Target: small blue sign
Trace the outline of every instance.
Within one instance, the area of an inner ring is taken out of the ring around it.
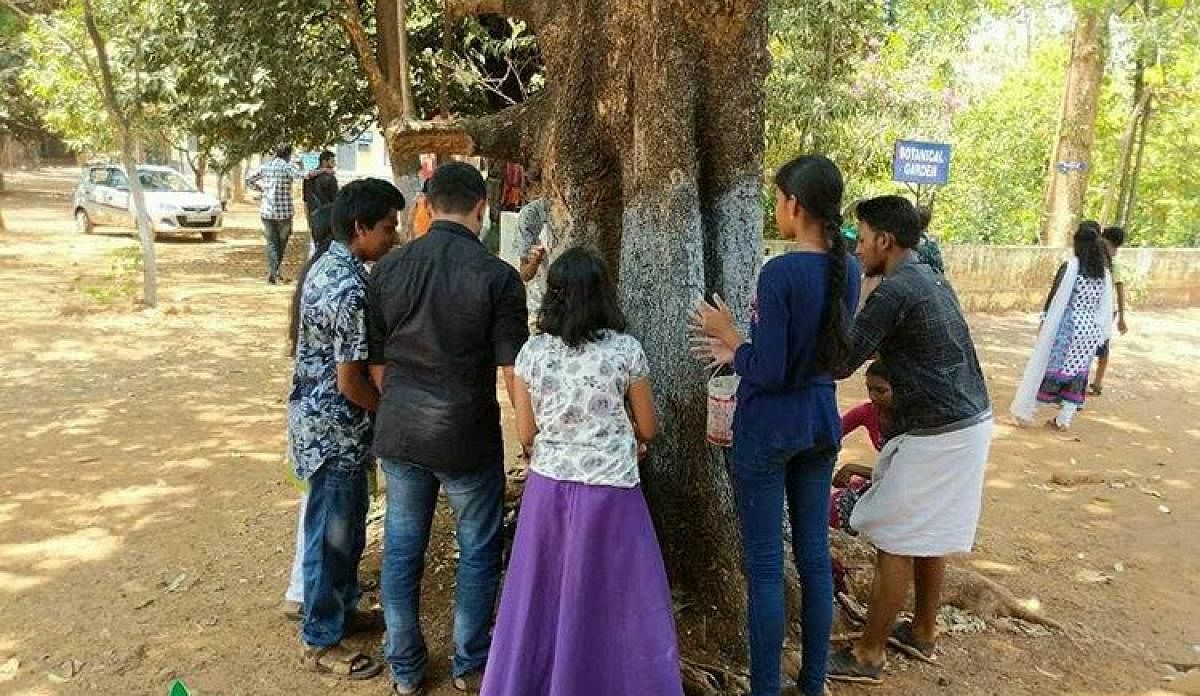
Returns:
[[[930,184],[943,185],[948,183],[952,147],[948,144],[901,140],[895,142],[893,161],[893,181],[916,184]]]
[[[307,171],[316,168],[319,163],[319,153],[315,152],[305,152],[300,155],[300,161],[302,166],[302,170]]]
[[[1088,166],[1086,162],[1078,161],[1060,161],[1056,163],[1056,168],[1060,173],[1079,172],[1086,171]]]

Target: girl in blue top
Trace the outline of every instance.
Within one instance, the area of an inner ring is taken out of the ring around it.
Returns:
[[[780,666],[785,624],[782,517],[785,497],[793,533],[794,554],[802,584],[803,664],[798,686],[806,696],[823,694],[832,619],[833,593],[827,530],[830,485],[842,434],[832,374],[841,368],[851,349],[849,326],[858,300],[860,271],[840,232],[843,179],[835,163],[820,155],[800,156],[782,167],[776,175],[776,220],[781,236],[794,241],[799,250],[770,259],[759,276],[749,341],[740,334],[725,303],[715,296],[715,307],[701,301],[693,319],[693,330],[701,336],[697,355],[714,363],[730,363],[741,378],[733,427],[732,474],[743,538],[745,571],[748,581],[752,696],[780,694]]]

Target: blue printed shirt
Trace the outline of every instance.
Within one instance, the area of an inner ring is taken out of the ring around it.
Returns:
[[[368,457],[372,438],[372,415],[346,398],[337,388],[337,363],[367,361],[366,306],[367,270],[343,243],[334,241],[326,253],[315,262],[306,277],[302,292],[293,384],[288,405],[289,449],[295,473],[303,481],[327,463],[345,469],[360,467]]]

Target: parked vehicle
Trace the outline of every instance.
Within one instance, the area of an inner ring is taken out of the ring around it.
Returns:
[[[223,209],[217,198],[199,191],[176,170],[162,166],[143,165],[136,168],[144,191],[148,215],[155,235],[199,233],[205,241],[214,241],[221,229]],[[136,221],[132,206],[128,180],[124,167],[108,164],[98,164],[85,167],[73,199],[73,211],[78,232],[90,234],[96,226],[107,225],[132,227],[136,229]]]

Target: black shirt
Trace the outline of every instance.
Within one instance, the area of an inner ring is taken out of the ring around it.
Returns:
[[[467,472],[503,463],[503,449],[499,406],[496,394],[496,367],[513,365],[528,335],[525,289],[516,270],[486,250],[476,235],[459,224],[436,220],[427,234],[388,254],[376,264],[370,275],[367,324],[370,363],[386,365],[385,383],[377,419],[374,445],[377,456],[398,459],[436,471]]]
[[[339,188],[336,176],[332,169],[304,179],[302,186],[303,198],[309,215],[313,214],[322,206],[332,203],[336,197]]]
[[[946,279],[913,256],[900,266],[875,289],[855,319],[852,331],[853,349],[849,364],[850,372],[856,369],[877,352],[887,368],[893,389],[893,414],[889,429],[884,435],[889,438],[911,431],[945,427],[985,413],[991,408],[986,385],[967,324],[956,296]]]

